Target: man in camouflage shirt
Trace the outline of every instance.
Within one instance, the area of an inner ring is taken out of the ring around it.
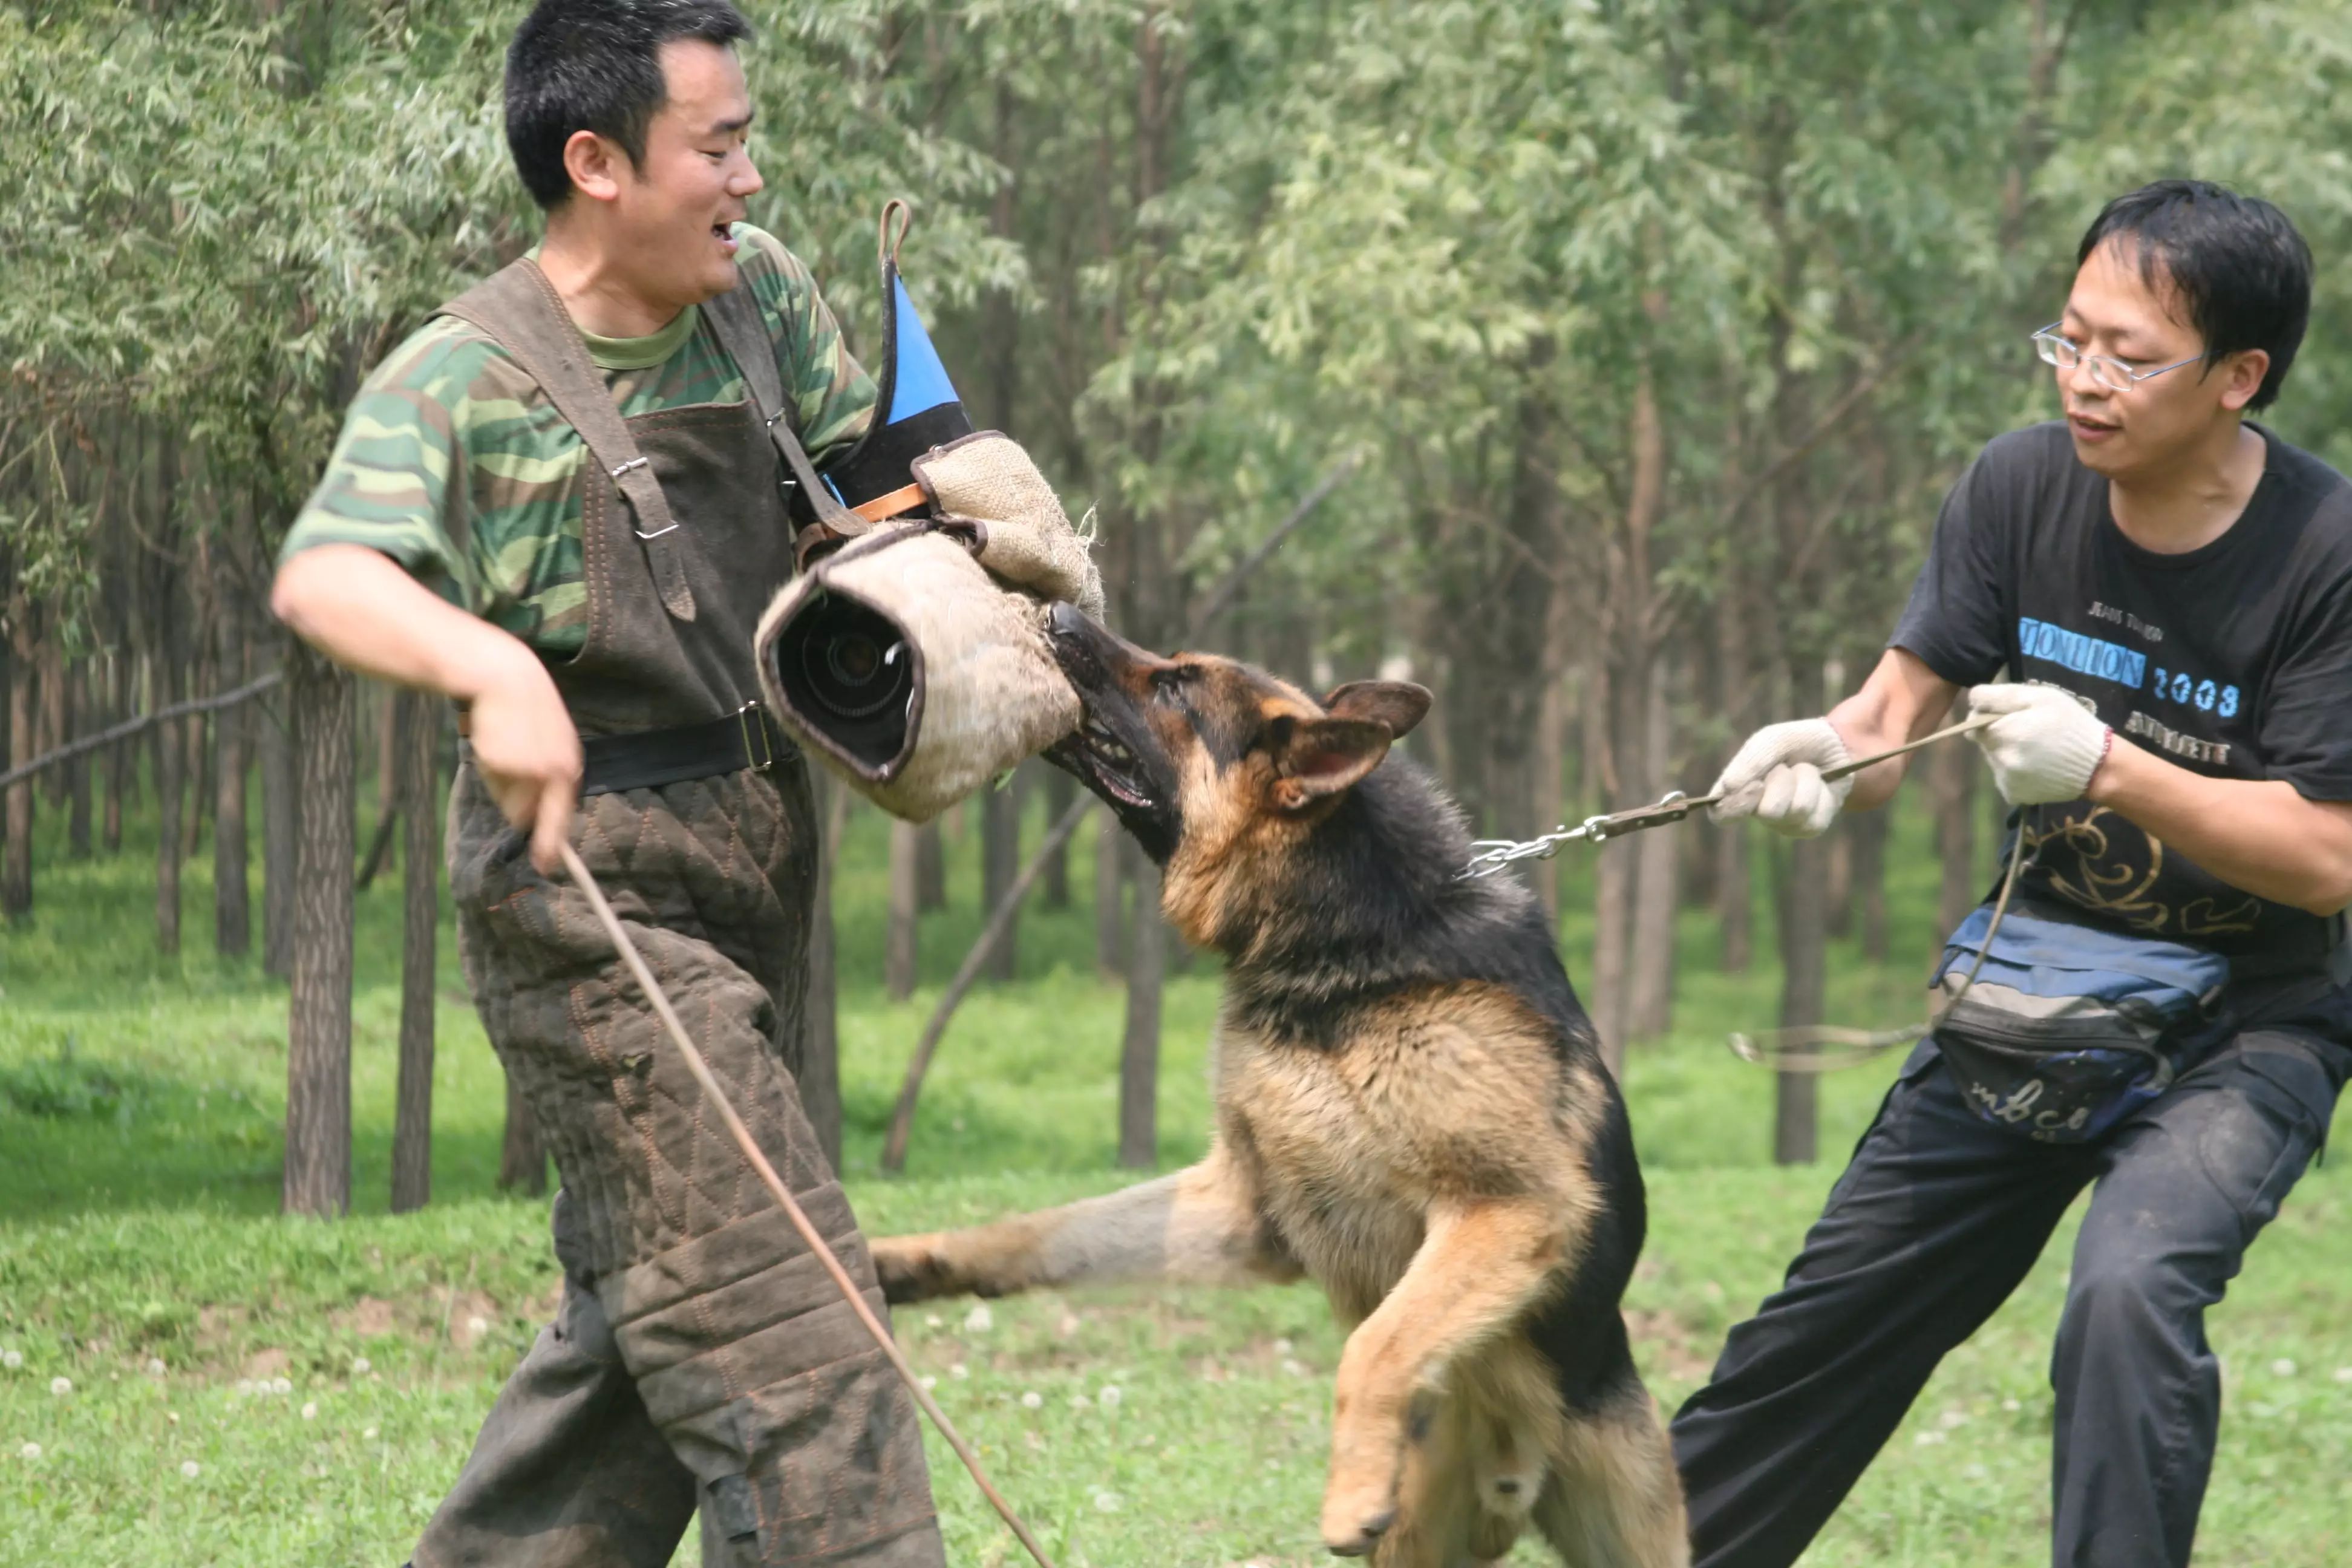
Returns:
[[[478,326],[439,315],[397,347],[376,369],[355,399],[324,478],[288,539],[286,554],[331,542],[358,544],[388,556],[444,596],[551,658],[577,657],[587,629],[580,476],[590,457],[580,437],[515,361]],[[769,233],[741,222],[733,226],[738,265],[791,380],[794,426],[819,467],[866,433],[875,406],[875,384],[851,356],[805,266]],[[590,356],[625,416],[742,400],[745,384],[699,310],[684,310],[652,335],[621,340],[582,331]]]
[[[728,0],[539,0],[509,51],[506,119],[518,171],[549,216],[543,247],[449,304],[380,365],[355,403],[324,481],[287,540],[272,605],[299,635],[352,668],[450,696],[467,710],[468,744],[451,797],[451,874],[466,971],[492,1043],[551,1144],[563,1183],[553,1217],[562,1305],[504,1390],[459,1478],[415,1552],[415,1568],[527,1563],[549,1568],[660,1568],[698,1508],[705,1563],[938,1568],[944,1563],[912,1402],[714,1119],[574,887],[551,879],[567,839],[593,870],[767,1154],[878,1310],[870,1255],[802,1110],[796,1089],[817,845],[805,766],[756,710],[751,630],[793,563],[780,450],[795,434],[820,463],[857,442],[877,396],[801,263],[742,216],[761,182],[744,145],[751,108],[733,46],[748,30]]]

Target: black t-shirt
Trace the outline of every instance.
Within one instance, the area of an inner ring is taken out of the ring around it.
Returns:
[[[2325,463],[2268,435],[2265,471],[2240,519],[2217,540],[2184,554],[2152,553],[2126,539],[2110,516],[2107,481],[2075,460],[2067,427],[2053,422],[2003,436],[1989,445],[1946,497],[1927,561],[1890,642],[1962,687],[1988,681],[2005,667],[2016,679],[2059,686],[2095,705],[2100,719],[2155,754],[2209,777],[2287,781],[2308,799],[2352,802],[2352,485]],[[2291,957],[2323,946],[2326,922],[2229,886],[2110,810],[2077,801],[2023,812],[2026,845],[2038,850],[2022,887],[2084,910],[2096,921],[2233,953]]]

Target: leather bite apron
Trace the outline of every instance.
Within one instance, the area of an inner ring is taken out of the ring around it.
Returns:
[[[451,872],[466,972],[492,1044],[535,1115],[560,1172],[559,1253],[567,1268],[564,1310],[509,1384],[464,1474],[418,1547],[417,1568],[524,1560],[548,1564],[665,1564],[686,1520],[679,1499],[699,1501],[706,1563],[935,1568],[943,1562],[913,1403],[727,1135],[575,889],[541,877],[470,764],[461,767],[451,801]],[[792,539],[768,418],[784,406],[772,347],[747,286],[703,306],[751,389],[750,399],[623,417],[545,275],[525,259],[443,309],[499,340],[586,441],[581,485],[588,633],[578,656],[548,667],[583,738],[669,729],[735,714],[759,694],[751,649],[757,616],[792,573]],[[770,767],[586,796],[571,837],[761,1146],[878,1312],[883,1307],[867,1248],[802,1110],[793,1075],[802,1049],[817,833],[805,763],[786,745]]]

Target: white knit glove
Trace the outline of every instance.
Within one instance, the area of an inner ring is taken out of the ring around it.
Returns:
[[[1751,816],[1787,837],[1815,837],[1827,829],[1851,791],[1852,779],[1824,780],[1822,772],[1852,761],[1840,734],[1825,719],[1812,719],[1769,725],[1751,735],[1732,759],[1709,792],[1725,797],[1712,808],[1712,818],[1719,823]]]
[[[2001,714],[1996,722],[1969,735],[1990,762],[2000,795],[2012,805],[2068,802],[2082,798],[2111,744],[2111,731],[2080,700],[2060,688],[2032,684],[1998,684],[1975,687],[1969,693],[1971,715]]]

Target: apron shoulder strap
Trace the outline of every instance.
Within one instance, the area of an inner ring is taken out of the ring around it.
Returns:
[[[756,408],[781,455],[818,520],[795,539],[796,552],[804,564],[811,549],[863,532],[871,525],[845,506],[818,475],[793,427],[793,411],[785,396],[772,345],[749,283],[740,283],[732,290],[706,302],[704,307],[723,345],[744,377]]]
[[[629,506],[655,581],[668,612],[679,621],[693,621],[697,611],[677,534],[679,530],[658,482],[635,442],[608,387],[594,369],[583,340],[551,283],[533,260],[522,258],[441,307],[436,313],[468,322],[491,337],[548,395],[561,416],[577,431],[596,465],[609,477]]]

